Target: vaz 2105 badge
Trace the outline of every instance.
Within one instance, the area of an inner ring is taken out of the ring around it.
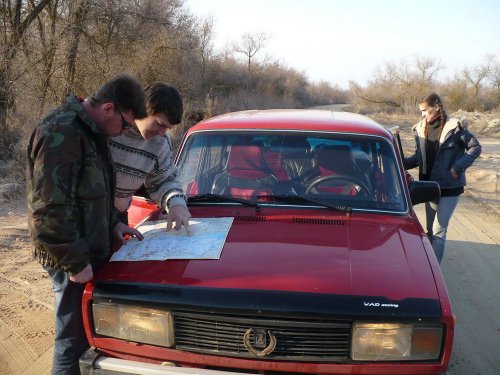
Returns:
[[[270,330],[258,329],[249,328],[245,333],[243,339],[244,344],[246,348],[251,354],[259,357],[263,357],[269,355],[275,350],[277,341],[275,336]],[[269,344],[267,344],[267,337],[269,337]],[[250,339],[253,332],[253,340]]]

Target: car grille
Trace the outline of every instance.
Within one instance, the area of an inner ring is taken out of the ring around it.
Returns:
[[[270,344],[272,335],[277,339],[272,352],[261,357],[276,360],[327,361],[341,362],[347,360],[350,338],[351,323],[328,321],[313,322],[295,319],[277,319],[266,317],[251,317],[228,315],[217,315],[206,313],[194,313],[178,311],[174,313],[176,349],[200,353],[247,358],[256,358],[260,356],[251,353],[247,348],[248,344],[254,351],[264,351]],[[264,342],[256,340],[256,334],[260,338],[265,337]],[[247,332],[247,346],[243,340]]]

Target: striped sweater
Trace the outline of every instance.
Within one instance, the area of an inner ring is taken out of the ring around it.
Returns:
[[[165,209],[181,204],[186,206],[186,199],[183,193],[181,183],[178,179],[178,169],[172,159],[172,146],[168,135],[145,140],[136,128],[132,128],[119,136],[113,138],[108,142],[116,170],[116,185],[115,206],[121,212],[127,210],[130,205],[133,194],[144,184],[150,196],[157,204]]]

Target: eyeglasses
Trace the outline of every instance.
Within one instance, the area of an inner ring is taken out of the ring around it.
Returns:
[[[122,123],[122,129],[124,130],[128,130],[133,126],[128,122],[126,121],[123,115],[118,106],[115,105],[116,110],[117,110],[121,117]]]

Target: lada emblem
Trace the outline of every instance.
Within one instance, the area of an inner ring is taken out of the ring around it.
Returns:
[[[254,347],[259,348],[265,348],[267,345],[267,335],[265,330],[261,329],[255,329],[254,332]]]
[[[249,353],[256,356],[261,357],[266,356],[270,354],[275,350],[277,341],[275,336],[270,330],[258,329],[249,328],[245,333],[243,339],[244,344]],[[267,339],[269,336],[269,344],[267,344]],[[253,341],[251,338],[253,332]]]

